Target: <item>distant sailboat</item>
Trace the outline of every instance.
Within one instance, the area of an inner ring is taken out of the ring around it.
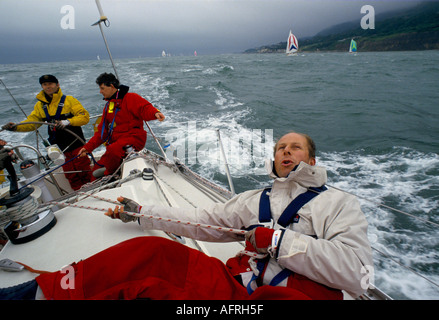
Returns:
[[[97,60],[99,61],[100,60],[100,56],[98,54],[97,56]]]
[[[357,51],[357,45],[356,40],[355,42],[352,38],[351,40],[349,51],[349,53],[356,53]]]
[[[195,49],[194,54],[194,56],[197,56],[197,51]]]
[[[298,41],[296,37],[292,32],[291,30],[290,30],[287,43],[286,52],[287,55],[297,55],[297,52],[299,48],[298,43]]]
[[[166,57],[166,53],[164,49],[162,52],[162,57]]]

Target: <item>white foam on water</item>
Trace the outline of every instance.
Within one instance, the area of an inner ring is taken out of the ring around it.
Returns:
[[[331,153],[323,153],[319,164],[327,168],[329,179],[328,184],[347,191],[364,198],[359,200],[369,223],[368,235],[374,249],[375,265],[375,282],[379,288],[398,299],[439,299],[439,288],[417,275],[400,266],[399,264],[412,268],[435,283],[439,283],[439,230],[435,227],[417,219],[379,206],[383,204],[411,214],[417,217],[439,223],[438,215],[439,201],[438,192],[434,193],[439,183],[439,156],[435,154],[426,154],[405,148],[396,147],[389,153],[378,155],[367,155],[353,152]],[[383,256],[380,251],[398,261],[394,262]],[[426,196],[426,192],[432,193]]]
[[[242,106],[243,104],[242,102],[236,101],[232,94],[224,90],[221,90],[214,87],[210,89],[217,95],[217,99],[215,100],[215,104],[221,108],[219,109],[225,109]]]
[[[207,68],[202,71],[203,74],[212,75],[219,74],[217,73],[224,72],[233,71],[235,70],[233,66],[231,65],[224,64],[220,64],[218,65],[217,65],[210,67]]]
[[[217,129],[219,130],[224,151],[231,174],[235,177],[251,174],[265,174],[264,165],[264,159],[271,156],[273,143],[272,134],[272,130],[268,129],[249,129],[239,123],[240,118],[249,114],[251,110],[240,110],[238,113],[229,111],[224,112],[219,115],[211,115],[202,121],[194,121],[167,123],[168,130],[164,134],[164,140],[172,145],[171,153],[176,150],[178,158],[188,165],[197,165],[199,173],[211,177],[217,172],[224,172],[224,167],[225,161],[220,148]]]

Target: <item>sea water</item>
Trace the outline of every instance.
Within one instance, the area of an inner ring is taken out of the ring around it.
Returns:
[[[193,57],[181,56],[116,60],[116,67],[122,83],[130,86],[130,91],[142,95],[166,115],[165,122],[151,121],[150,125],[169,158],[176,156],[196,172],[228,189],[224,160],[218,138],[219,132],[236,193],[271,184],[264,170],[264,159],[272,157],[272,149],[274,141],[291,130],[307,133],[314,138],[317,146],[317,164],[327,168],[329,185],[357,195],[369,223],[369,234],[375,261],[374,284],[395,299],[439,299],[439,288],[424,278],[439,284],[439,211],[439,51],[421,51],[417,52],[347,53],[302,53],[291,58],[282,54],[252,55],[237,54]],[[35,96],[41,89],[37,79],[44,74],[53,74],[58,78],[64,94],[75,96],[92,115],[100,114],[104,105],[95,80],[101,72],[114,72],[108,60],[90,61],[0,65],[0,77],[26,113],[30,114],[36,101]],[[23,120],[24,116],[4,87],[0,87],[1,124]],[[12,144],[35,144],[35,134],[2,132],[0,137]],[[160,152],[150,133],[146,147]],[[93,134],[93,129],[86,127],[85,133],[88,138]],[[47,128],[43,126],[39,131],[47,138]],[[390,210],[383,205],[399,210]]]

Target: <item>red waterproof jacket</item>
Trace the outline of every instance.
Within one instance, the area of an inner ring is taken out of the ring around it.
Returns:
[[[102,114],[102,119],[95,134],[84,147],[90,152],[105,142],[110,145],[122,137],[125,141],[129,136],[130,143],[136,150],[140,150],[145,146],[147,133],[143,128],[143,121],[156,120],[155,114],[160,111],[153,106],[150,102],[135,93],[128,93],[129,88],[122,85],[114,98],[108,100]]]

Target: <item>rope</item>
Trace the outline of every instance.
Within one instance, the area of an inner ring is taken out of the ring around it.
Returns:
[[[248,231],[243,230],[225,227],[211,225],[180,220],[168,218],[160,217],[138,213],[123,211],[127,214],[139,218],[145,218],[159,221],[176,223],[179,224],[208,229],[224,232],[238,234],[243,235]],[[107,209],[101,208],[74,204],[51,201],[51,204],[63,206],[67,206],[72,207],[89,210],[99,211],[106,212],[109,210]],[[121,205],[120,203],[113,200],[108,199],[93,195],[89,196],[108,202],[119,205]]]
[[[30,217],[34,215],[38,208],[38,202],[36,198],[32,196],[31,195],[31,199],[17,206],[11,207],[5,210],[4,209],[5,215],[5,217],[11,221],[19,221]]]
[[[153,178],[155,182],[162,194],[169,206],[170,207],[172,207],[172,205],[166,194],[160,184],[158,180],[156,175],[154,174],[153,173]]]
[[[89,155],[94,163],[99,166],[102,167],[104,167],[104,165],[99,164],[95,159],[92,153],[87,153],[87,155]]]
[[[49,271],[47,271],[34,269],[31,267],[21,262],[17,261],[14,261],[17,263],[21,265],[27,270],[32,273],[43,274],[52,273]]]
[[[176,189],[174,188],[165,181],[160,178],[154,173],[153,176],[156,180],[157,182],[159,181],[165,184],[187,202],[195,208],[197,208],[197,206],[186,197],[182,194]],[[159,183],[157,183],[161,191],[164,195],[166,197]]]
[[[11,221],[9,219],[5,212],[5,210],[2,210],[2,212],[0,212],[0,235],[7,239],[8,238],[6,233],[3,231],[5,226]],[[1,237],[0,238],[1,240]]]

